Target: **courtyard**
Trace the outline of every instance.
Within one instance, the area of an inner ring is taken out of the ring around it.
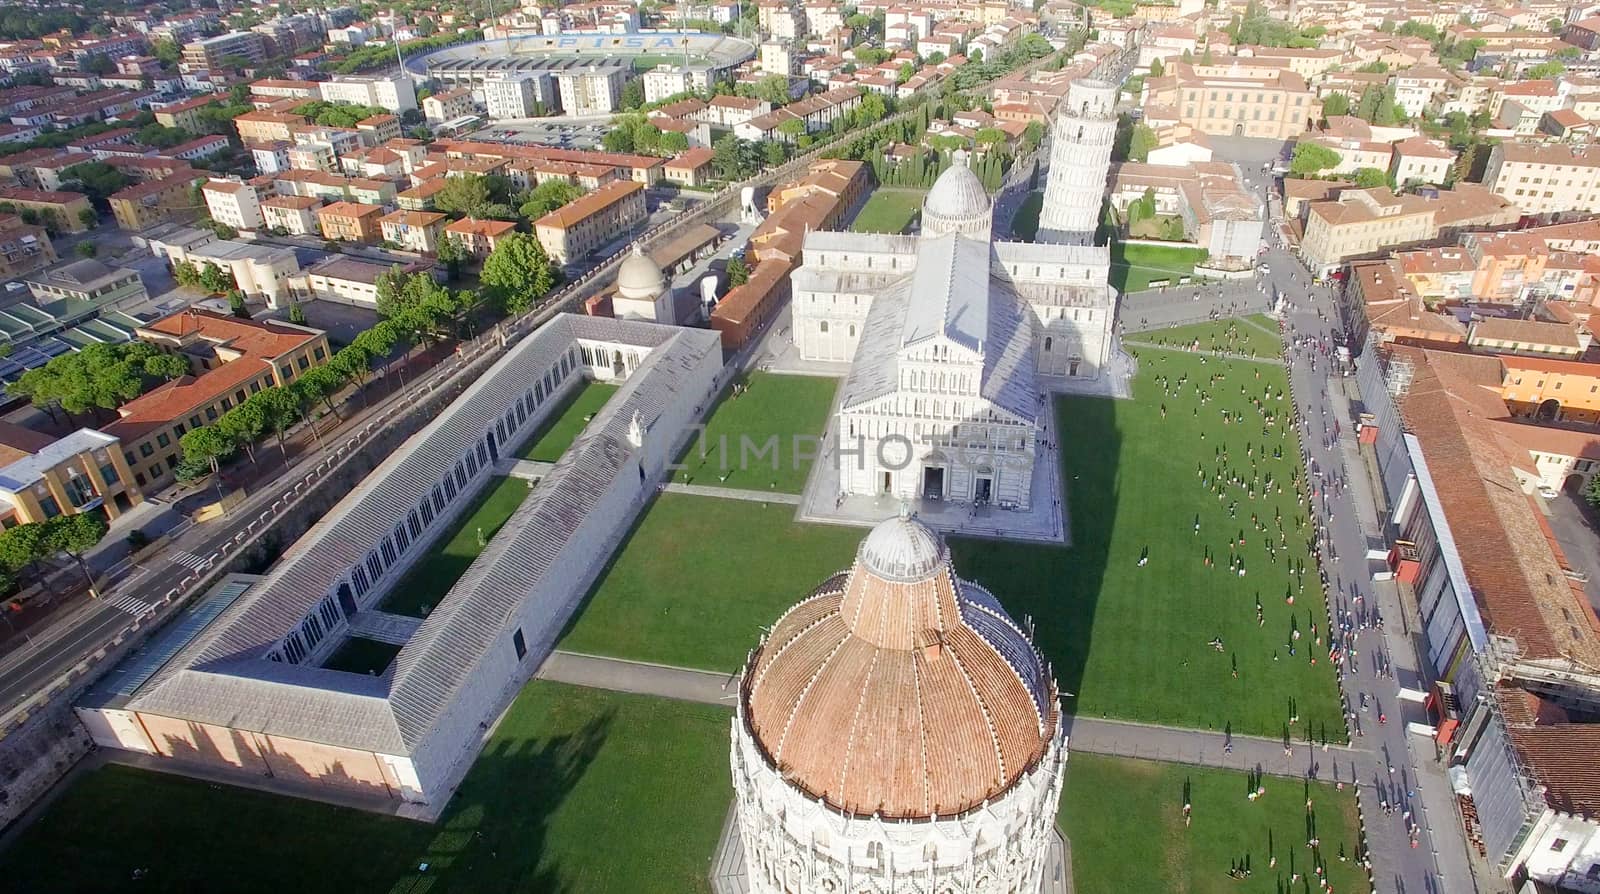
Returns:
[[[562,456],[582,431],[591,417],[600,411],[620,387],[615,384],[587,381],[570,395],[517,452],[518,458],[553,463]]]
[[[247,894],[377,894],[460,891],[596,894],[651,891],[706,892],[709,862],[730,800],[727,709],[536,681],[526,685],[506,714],[437,826],[112,764],[86,772],[0,856],[8,889],[66,894],[126,891],[219,891]]]
[[[887,187],[878,187],[857,214],[850,226],[851,232],[864,233],[887,233],[898,234],[908,232],[920,213],[922,203],[926,193],[922,190]]]
[[[531,482],[516,477],[500,477],[487,482],[475,502],[460,515],[449,532],[440,539],[428,553],[418,558],[405,575],[391,590],[380,607],[382,611],[424,618],[443,598],[528,495]]]
[[[691,440],[673,480],[680,483],[794,494],[802,491],[812,464],[812,455],[820,452],[820,440],[839,381],[833,378],[773,374],[756,371],[722,394],[699,436]]]
[[[1131,401],[1065,396],[1055,403],[1064,470],[1074,541],[1072,547],[955,539],[951,544],[959,573],[992,589],[1017,619],[1030,618],[1075,713],[1266,736],[1344,740],[1342,717],[1325,639],[1327,616],[1298,501],[1297,446],[1283,369],[1273,364],[1218,360],[1186,352],[1144,348]],[[597,583],[561,645],[568,650],[725,672],[736,671],[765,626],[832,572],[848,567],[862,531],[794,523],[792,507],[669,494],[655,500]],[[790,407],[769,398],[739,402],[742,429],[777,432]],[[1259,349],[1276,353],[1275,336],[1260,331]]]
[[[1359,840],[1354,793],[1329,784],[1274,777],[1259,780],[1268,791],[1254,800],[1247,799],[1252,780],[1244,773],[1077,753],[1068,760],[1058,822],[1071,843],[1075,889],[1082,894],[1277,894],[1319,891],[1313,861],[1320,855],[1326,878],[1334,892],[1362,892],[1371,890],[1364,872],[1355,861]],[[1249,876],[1236,879],[1230,871],[1248,862]],[[1187,801],[1192,807],[1190,823],[1185,825],[1182,806]],[[1306,843],[1314,836],[1320,841],[1316,853]],[[1299,873],[1299,881],[1290,885],[1290,876]]]

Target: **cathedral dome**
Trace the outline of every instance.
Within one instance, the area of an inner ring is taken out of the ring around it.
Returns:
[[[636,246],[632,253],[619,265],[616,282],[618,291],[624,298],[650,299],[660,295],[667,287],[665,274],[659,266]]]
[[[987,234],[991,219],[992,207],[988,194],[978,177],[964,164],[952,164],[936,181],[925,198],[922,214],[922,232],[928,235],[940,235],[953,232],[960,233]]]
[[[765,761],[806,796],[853,815],[913,819],[958,815],[1000,797],[1033,770],[1051,749],[1060,717],[1056,691],[1043,657],[985,588],[957,579],[944,541],[919,521],[903,517],[879,523],[861,543],[854,568],[831,578],[807,599],[787,611],[749,660],[741,692],[741,719]]]

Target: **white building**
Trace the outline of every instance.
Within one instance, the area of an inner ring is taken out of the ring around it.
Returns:
[[[418,108],[414,83],[402,73],[391,76],[337,76],[331,80],[319,83],[321,94],[324,101],[382,107],[396,114]]]
[[[492,119],[524,118],[533,116],[537,97],[532,77],[511,77],[487,78],[482,87],[488,116]]]
[[[987,589],[957,577],[946,546],[932,530],[903,516],[877,524],[863,541],[850,571],[833,577],[780,618],[751,654],[741,680],[730,745],[738,841],[723,840],[746,870],[742,890],[763,894],[823,894],[850,891],[1034,894],[1062,866],[1055,825],[1067,753],[1056,688],[1045,659]]]
[[[610,113],[618,110],[621,89],[626,80],[629,70],[621,66],[605,64],[578,69],[562,70],[555,75],[562,109],[567,115],[584,115]]]
[[[211,178],[202,186],[202,193],[212,218],[237,230],[256,230],[264,226],[259,196],[255,187],[249,183],[224,178]]]
[[[632,254],[619,266],[616,281],[616,289],[612,296],[612,313],[617,318],[672,324],[676,322],[674,314],[674,294],[661,267],[636,245]]]
[[[682,66],[662,65],[654,68],[642,75],[644,93],[646,102],[658,102],[669,97],[693,91],[703,91],[709,89],[712,69],[708,66]]]
[[[680,436],[718,392],[723,356],[716,332],[562,314],[518,342],[336,504],[261,577],[234,594],[233,604],[201,624],[172,625],[158,650],[168,661],[136,683],[101,686],[78,704],[79,715],[99,744],[256,777],[263,774],[424,805],[437,815],[477,753],[489,728],[540,664],[607,560],[599,545],[624,536],[680,448]],[[489,485],[500,457],[509,456],[564,405],[564,399],[593,379],[621,385],[465,572],[421,619],[378,613],[398,583]],[[367,675],[325,666],[333,654],[376,620],[401,647],[382,675]]]
[[[1115,292],[1109,287],[1109,251],[1085,242],[1061,245],[995,242],[991,236],[992,203],[975,175],[959,164],[944,172],[925,198],[920,236],[817,232],[805,235],[802,266],[791,277],[794,340],[806,361],[852,363],[840,395],[837,424],[840,493],[985,503],[1028,510],[1032,504],[1032,472],[1041,424],[1040,377],[1101,381],[1114,351]],[[1070,196],[1094,203],[1093,214],[1069,216],[1069,225],[1086,218],[1090,233],[1102,199],[1109,155],[1099,157],[1098,188],[1074,190]],[[1061,161],[1051,167],[1051,190],[1057,177],[1088,179],[1080,165]],[[1058,128],[1056,153],[1075,159],[1071,138]]]
[[[1042,242],[1091,245],[1099,220],[1116,128],[1115,108],[1117,87],[1102,81],[1080,79],[1071,84],[1053,125],[1050,170],[1037,237]]]

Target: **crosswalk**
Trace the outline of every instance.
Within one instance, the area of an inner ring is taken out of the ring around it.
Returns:
[[[151,604],[135,596],[130,595],[119,598],[111,602],[111,607],[137,617],[147,613],[153,608]]]
[[[168,553],[167,558],[173,563],[182,565],[196,571],[201,570],[205,564],[205,560],[191,552],[183,550],[173,550]]]

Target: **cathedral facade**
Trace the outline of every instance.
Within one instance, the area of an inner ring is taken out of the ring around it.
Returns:
[[[945,500],[1023,509],[1031,507],[1034,457],[1046,404],[1041,395],[1056,380],[1094,381],[1105,375],[1114,349],[1116,294],[1109,286],[1110,251],[1092,243],[1108,173],[1115,87],[1097,81],[1075,82],[1056,125],[1040,238],[1036,243],[996,241],[992,233],[993,204],[975,174],[956,164],[942,174],[924,200],[920,233],[914,236],[825,232],[806,234],[802,266],[792,274],[793,339],[802,358],[808,361],[850,363],[835,422],[840,494]],[[1073,206],[1055,210],[1052,201]]]

